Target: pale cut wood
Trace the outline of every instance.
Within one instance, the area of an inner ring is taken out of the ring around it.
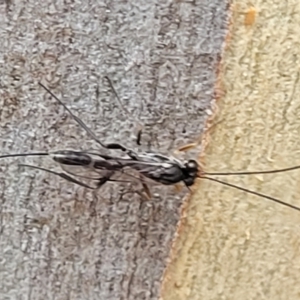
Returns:
[[[97,145],[78,127],[61,106],[47,95],[38,84],[39,79],[67,104],[70,109],[84,120],[102,142],[120,142],[129,147],[141,150],[156,150],[168,155],[177,148],[198,138],[214,97],[215,69],[218,64],[226,30],[227,0],[168,1],[142,0],[129,1],[109,0],[102,1],[86,0],[37,0],[31,1],[14,0],[0,2],[0,154],[69,149],[92,149],[101,153],[105,150]],[[138,187],[119,183],[106,185],[98,191],[93,192],[46,173],[26,168],[18,168],[18,163],[33,164],[61,171],[51,160],[25,157],[0,160],[0,299],[101,300],[157,300],[161,278],[179,217],[179,208],[187,189],[178,194],[172,187],[154,187],[152,201],[146,201],[137,194],[128,193]],[[136,145],[136,133],[139,124],[143,125],[142,147]],[[105,76],[109,76],[120,98],[121,106],[105,80]]]
[[[292,1],[269,1],[251,1],[251,6],[246,5],[245,1],[234,1],[232,8],[232,26],[221,68],[220,79],[225,94],[218,101],[219,113],[216,120],[223,120],[211,134],[209,143],[205,150],[205,171],[267,170],[287,167],[300,164],[300,117],[299,53],[300,45],[300,2],[296,0]],[[161,300],[195,299],[300,299],[299,277],[300,271],[300,216],[299,212],[215,183],[201,180],[182,212],[181,221],[171,255],[171,261],[164,275]],[[300,206],[300,198],[299,171],[282,174],[230,177],[221,179],[279,198],[289,203]]]

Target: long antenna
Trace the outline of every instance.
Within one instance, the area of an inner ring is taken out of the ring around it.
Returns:
[[[11,154],[1,155],[0,158],[1,160],[1,158],[16,157],[33,156],[47,156],[50,154],[46,152],[39,152],[37,153],[25,153],[15,154]]]
[[[110,88],[115,96],[118,102],[120,107],[127,115],[128,118],[130,115],[129,111],[127,109],[122,103],[122,102],[115,89],[112,83],[112,82],[108,76],[103,77],[106,79],[110,87]]]
[[[121,109],[125,112],[126,115],[129,119],[131,116],[131,115],[127,108],[122,104],[122,102],[115,89],[110,78],[107,76],[103,77],[106,79],[108,83],[110,88],[115,96]],[[137,122],[138,128],[136,143],[140,146],[141,144],[141,139],[143,126],[140,122],[139,119],[134,120]]]
[[[61,104],[64,108],[72,117],[88,134],[91,138],[93,138],[96,142],[102,146],[102,147],[107,148],[105,144],[100,141],[97,137],[88,127],[81,119],[74,114],[72,112],[60,99],[45,86],[40,82],[37,83],[42,87],[57,101]]]
[[[283,172],[292,171],[298,169],[300,169],[300,165],[296,166],[287,168],[270,170],[264,171],[253,171],[231,172],[204,172],[205,175],[211,175],[226,176],[242,175],[246,175],[265,174],[279,173]]]
[[[121,150],[126,152],[128,151],[127,148],[119,144],[113,143],[114,144],[109,144],[107,145],[101,142],[88,126],[78,117],[74,114],[72,112],[60,99],[45,86],[40,82],[37,83],[42,87],[57,101],[58,101],[71,116],[88,134],[94,140],[103,147],[107,149],[116,149]]]
[[[204,176],[202,177],[201,175],[201,178],[220,183],[220,184],[234,188],[248,193],[264,198],[282,205],[296,210],[300,211],[300,207],[298,207],[280,200],[273,197],[250,190],[233,184],[222,181],[219,180],[214,178]]]

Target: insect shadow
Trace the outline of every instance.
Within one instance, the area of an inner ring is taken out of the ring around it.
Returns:
[[[68,181],[89,189],[98,189],[108,182],[128,182],[137,181],[141,182],[144,190],[148,198],[152,197],[146,179],[164,185],[175,185],[181,182],[188,188],[193,185],[198,178],[209,180],[227,186],[261,197],[293,209],[300,211],[300,207],[290,204],[279,199],[214,178],[209,176],[235,176],[278,173],[300,169],[300,165],[288,168],[264,171],[236,172],[215,173],[205,172],[197,161],[192,159],[185,161],[180,160],[172,156],[166,156],[152,151],[139,153],[118,143],[110,143],[106,144],[99,140],[96,135],[92,132],[82,120],[78,117],[53,93],[44,85],[39,82],[39,85],[47,91],[70,115],[88,135],[102,147],[106,149],[120,151],[120,156],[108,155],[92,151],[82,151],[64,150],[44,152],[12,154],[0,155],[0,159],[3,158],[31,156],[50,156],[55,162],[59,163],[64,172],[59,172],[36,166],[24,164],[19,164],[21,166],[33,168],[47,172],[58,176]],[[110,86],[120,103],[121,102],[108,77],[107,79]],[[141,129],[137,138],[137,144],[140,145],[141,139]],[[184,150],[189,147],[181,147]]]

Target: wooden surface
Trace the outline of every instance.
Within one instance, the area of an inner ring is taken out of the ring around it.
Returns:
[[[188,2],[176,1],[28,1],[14,0],[0,2],[0,154],[69,149],[94,149],[102,152],[53,99],[47,96],[37,83],[40,79],[87,123],[100,139],[106,142],[119,142],[136,149],[137,118],[144,127],[141,149],[147,150],[149,145],[165,154],[170,154],[178,147],[198,138],[203,128],[204,120],[210,115],[216,77],[216,67],[219,62],[226,29],[227,3],[223,0],[192,1]],[[74,299],[79,300],[158,299],[161,278],[179,217],[178,211],[187,189],[177,194],[172,187],[158,187],[151,189],[154,195],[151,201],[144,201],[138,194],[128,193],[136,187],[119,184],[108,184],[94,193],[46,173],[26,168],[18,168],[18,163],[27,163],[60,170],[52,161],[45,159],[21,158],[0,161],[0,299]],[[110,78],[130,116],[125,115],[104,79],[107,74]]]
[[[210,134],[210,141],[204,152],[205,170],[209,172],[223,171],[264,170],[288,167],[300,164],[299,150],[300,146],[300,90],[299,79],[300,39],[299,33],[300,5],[299,1],[251,1],[251,6],[242,1],[234,1],[232,5],[232,24],[220,72],[220,81],[225,94],[218,101],[219,112],[214,121],[222,120]],[[263,199],[209,181],[201,180],[187,203],[182,213],[181,222],[171,256],[171,261],[164,276],[162,296],[163,300],[192,299],[300,299],[299,277],[300,271],[300,213]],[[220,179],[279,198],[289,203],[300,206],[299,170],[282,174],[228,177]]]

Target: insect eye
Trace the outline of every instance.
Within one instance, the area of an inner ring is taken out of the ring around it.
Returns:
[[[185,165],[188,171],[191,172],[197,172],[198,170],[198,163],[194,160],[189,160]]]

